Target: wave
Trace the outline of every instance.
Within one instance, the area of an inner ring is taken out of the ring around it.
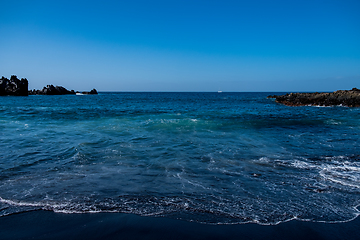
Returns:
[[[96,213],[129,213],[144,216],[165,217],[179,219],[207,224],[235,224],[254,223],[262,225],[275,225],[292,220],[319,222],[335,223],[352,221],[360,215],[357,205],[349,209],[347,215],[335,219],[320,217],[320,218],[311,213],[307,215],[300,211],[294,211],[292,214],[289,209],[285,209],[281,206],[274,208],[270,212],[264,205],[264,209],[253,209],[253,205],[249,203],[245,205],[240,203],[232,203],[237,206],[237,211],[229,211],[229,205],[223,203],[221,207],[216,207],[218,203],[209,204],[203,199],[195,203],[194,199],[179,197],[164,197],[142,196],[120,196],[114,200],[110,198],[106,199],[98,200],[87,198],[81,200],[69,200],[61,202],[45,200],[37,202],[23,201],[0,198],[0,216],[4,216],[28,211],[43,210],[69,214]]]
[[[68,213],[121,212],[178,218],[190,221],[225,224],[253,222],[261,224],[274,224],[292,219],[329,222],[346,221],[358,215],[357,207],[360,202],[360,160],[357,154],[359,147],[359,125],[358,110],[346,108],[289,108],[267,101],[265,94],[225,94],[230,99],[220,99],[218,94],[129,94],[104,94],[93,98],[55,97],[51,103],[47,97],[20,99],[5,98],[1,108],[0,125],[2,137],[0,143],[0,215],[39,209]]]
[[[85,171],[72,172],[68,170],[64,172],[51,171],[48,176],[25,175],[15,180],[8,179],[1,184],[2,193],[0,197],[0,216],[26,211],[39,210],[39,209],[65,213],[92,213],[109,212],[132,213],[144,216],[163,216],[210,224],[234,224],[250,222],[267,225],[271,225],[294,219],[305,221],[324,222],[339,222],[350,221],[359,215],[358,207],[359,203],[358,195],[360,191],[360,163],[357,155],[349,156],[326,156],[312,159],[298,158],[291,160],[274,159],[269,157],[264,157],[236,166],[239,162],[229,160],[220,162],[216,155],[203,156],[210,159],[201,159],[202,163],[207,165],[207,169],[190,169],[185,166],[177,165],[172,169],[166,164],[164,169],[159,169],[160,166],[144,164],[141,182],[136,177],[141,173],[131,166],[124,166],[118,169],[104,166],[100,168],[89,161],[90,166],[77,164],[88,162],[87,158],[78,151],[71,159],[76,169],[85,169]],[[135,182],[128,188],[145,184],[146,176],[153,176],[158,178],[159,174],[146,175],[148,167],[160,170],[165,177],[157,185],[162,186],[159,190],[149,183],[144,195],[140,188],[137,194],[122,194],[116,195],[107,193],[109,187],[123,191],[128,178]],[[105,184],[105,189],[93,184]],[[78,146],[83,148],[84,143]],[[62,188],[66,191],[59,192]],[[169,193],[170,188],[174,193]],[[116,179],[123,174],[122,178]]]
[[[305,159],[303,160],[299,159],[293,160],[279,160],[278,163],[279,165],[290,166],[299,169],[312,170],[316,170],[319,174],[324,180],[326,182],[333,187],[336,187],[336,185],[330,183],[335,183],[341,186],[337,186],[343,189],[342,186],[346,186],[352,188],[349,190],[353,191],[355,187],[355,189],[360,189],[360,164],[357,154],[351,157],[345,156],[340,155],[340,156],[329,157],[325,157],[314,160]]]

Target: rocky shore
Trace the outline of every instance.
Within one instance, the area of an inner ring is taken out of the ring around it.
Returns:
[[[0,96],[17,96],[40,95],[65,95],[72,94],[74,95],[78,93],[84,95],[89,95],[98,94],[96,89],[94,89],[90,91],[84,91],[82,92],[71,90],[70,91],[65,88],[61,86],[58,86],[48,85],[41,90],[28,90],[28,81],[25,77],[20,80],[18,79],[16,75],[12,75],[10,79],[3,77],[0,80]]]
[[[80,93],[85,95],[92,94],[90,95],[97,94],[98,94],[96,89],[94,89],[88,92],[88,91],[81,92],[77,91],[71,90],[70,91],[65,88],[61,86],[58,86],[48,85],[41,90],[30,90],[28,91],[28,95],[66,95],[71,94],[76,95],[74,94]]]
[[[63,87],[59,86],[48,85],[41,90],[29,90],[28,93],[30,95],[61,95],[72,94],[76,94],[74,90],[72,90],[70,91]]]
[[[311,93],[293,93],[282,95],[271,95],[267,98],[275,98],[277,103],[280,103],[289,106],[309,106],[307,105],[314,106],[339,106],[356,107],[360,107],[360,89],[354,88],[351,90],[340,90],[330,93],[317,93],[319,92]]]
[[[26,78],[22,78],[20,81],[15,75],[12,75],[10,79],[3,77],[0,80],[0,96],[4,96],[8,95],[15,96],[28,96],[28,81]]]

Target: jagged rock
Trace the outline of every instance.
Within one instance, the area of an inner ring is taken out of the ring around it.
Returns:
[[[12,75],[10,79],[10,80],[4,77],[3,76],[0,80],[0,96],[10,95],[15,96],[28,96],[28,81],[26,78],[22,78],[21,80],[18,79],[16,75]]]
[[[271,95],[267,98],[275,98],[276,102],[290,106],[304,106],[308,105],[327,106],[334,106],[339,105],[351,107],[360,107],[360,90],[356,88],[351,89],[353,90],[339,90],[332,93],[292,93],[284,95]]]
[[[98,94],[96,89],[93,89],[89,92],[85,92],[87,91],[82,92],[82,94],[93,95],[94,95]]]
[[[29,95],[66,95],[71,94],[69,95],[74,95],[77,93],[81,93],[78,91],[70,90],[70,91],[65,88],[61,86],[58,86],[48,85],[41,90],[31,90],[29,91]],[[82,92],[82,94],[98,94],[96,89],[94,89],[89,92]]]
[[[73,90],[68,91],[65,87],[59,86],[48,85],[41,90],[28,90],[28,81],[25,77],[20,80],[18,79],[16,75],[12,75],[10,79],[8,79],[3,76],[0,80],[0,96],[4,96],[8,95],[17,96],[40,95],[64,95],[71,94],[75,95],[77,93]],[[83,94],[98,94],[96,89],[94,89],[89,92],[83,92]]]
[[[73,90],[70,91],[65,88],[61,86],[58,86],[48,85],[41,90],[31,90],[29,91],[29,95],[62,95],[71,94],[75,94],[75,91]]]

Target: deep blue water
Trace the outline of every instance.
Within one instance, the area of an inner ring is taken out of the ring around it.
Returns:
[[[343,107],[289,107],[278,104],[265,96],[275,93],[102,93],[91,96],[52,96],[0,97],[0,216],[39,209],[70,213],[99,212],[114,212],[133,213],[144,216],[160,216],[205,223],[237,223],[254,222],[262,224],[274,224],[292,219],[327,222],[347,221],[359,216],[360,191],[360,109]]]

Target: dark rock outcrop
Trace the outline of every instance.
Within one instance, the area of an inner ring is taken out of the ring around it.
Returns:
[[[89,92],[85,91],[81,93],[83,94],[88,95],[94,95],[98,94],[96,89],[93,89]]]
[[[0,80],[0,96],[4,96],[8,95],[15,96],[28,96],[28,81],[26,78],[22,78],[21,80],[18,79],[16,75],[12,75],[10,79],[10,80],[4,77],[3,76]]]
[[[65,88],[61,86],[58,86],[48,85],[41,90],[31,90],[29,91],[29,95],[70,95],[75,95],[76,93],[80,93],[80,92],[72,90],[70,90],[70,91]],[[98,94],[96,89],[94,89],[89,92],[82,92],[82,94]]]
[[[339,105],[351,107],[360,107],[360,90],[356,88],[351,89],[353,90],[339,90],[332,93],[292,93],[284,95],[272,95],[267,98],[275,98],[276,102],[290,106],[305,106],[309,105],[324,106],[334,106]]]
[[[58,86],[48,85],[41,90],[31,90],[29,91],[29,95],[62,95],[71,94],[75,94],[75,91],[73,90],[70,91],[65,88],[61,86]]]
[[[16,75],[12,75],[10,79],[8,79],[3,76],[0,80],[0,96],[4,96],[8,95],[15,96],[41,95],[65,95],[72,94],[74,95],[80,92],[76,92],[73,90],[70,91],[65,88],[61,86],[58,86],[48,85],[41,90],[28,90],[28,81],[25,77],[20,80],[18,79]],[[89,92],[82,92],[82,94],[87,94],[85,95],[92,94],[98,94],[96,89],[94,89]]]

